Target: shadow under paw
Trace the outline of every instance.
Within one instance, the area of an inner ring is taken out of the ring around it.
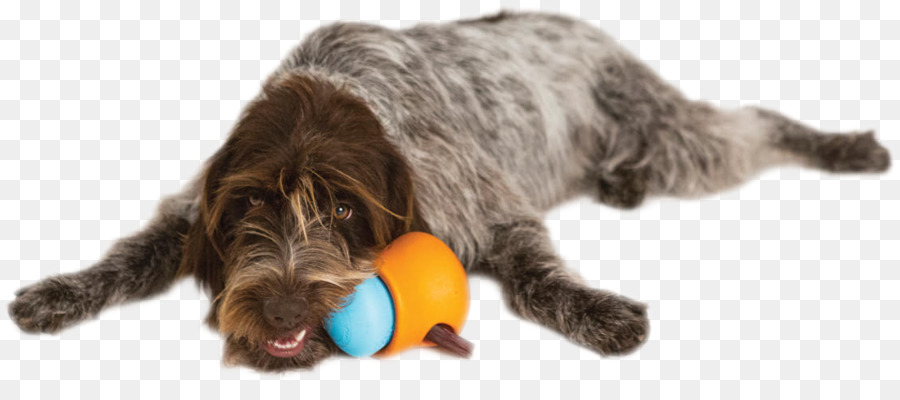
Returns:
[[[8,312],[12,319],[23,331],[32,332],[54,333],[87,317],[88,300],[84,290],[57,277],[45,280],[21,289],[16,293],[17,297],[9,304]]]

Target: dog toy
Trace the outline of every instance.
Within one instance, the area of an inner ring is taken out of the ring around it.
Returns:
[[[333,311],[325,321],[326,330],[338,347],[351,356],[362,357],[374,355],[389,356],[413,347],[436,345],[454,354],[465,357],[470,356],[472,344],[458,336],[466,319],[469,299],[466,275],[460,262],[451,249],[434,236],[419,232],[410,232],[394,240],[376,257],[374,263],[378,274],[355,287],[355,292],[346,298],[341,308]]]

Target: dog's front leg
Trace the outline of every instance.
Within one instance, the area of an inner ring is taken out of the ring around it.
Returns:
[[[196,215],[196,190],[192,187],[182,193],[163,200],[155,217],[143,230],[132,236],[121,239],[113,246],[103,259],[90,268],[79,272],[51,277],[19,290],[16,298],[9,304],[9,314],[22,330],[32,332],[54,332],[95,315],[107,306],[156,294],[169,287],[175,279],[181,256],[184,237]]]
[[[572,340],[604,354],[621,354],[634,349],[645,340],[649,331],[648,321],[644,305],[616,294],[587,287],[565,267],[563,262],[554,251],[545,227],[538,219],[528,219],[492,226],[493,243],[490,250],[475,267],[476,272],[483,272],[500,280],[508,305],[516,312],[527,318],[560,332]]]

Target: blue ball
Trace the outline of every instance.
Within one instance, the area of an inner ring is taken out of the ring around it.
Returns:
[[[353,293],[345,299],[343,307],[332,312],[325,322],[326,331],[341,350],[352,356],[359,357],[371,356],[386,346],[391,339],[394,327],[394,308],[390,293],[381,279],[377,277],[372,277],[358,285]]]

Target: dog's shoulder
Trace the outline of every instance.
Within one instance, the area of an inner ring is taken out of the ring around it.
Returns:
[[[467,19],[462,19],[456,22],[457,24],[468,25],[486,25],[512,23],[524,21],[537,21],[552,22],[571,25],[577,23],[577,19],[561,14],[545,12],[515,11],[504,10],[494,14],[486,15],[475,18]]]
[[[395,40],[398,36],[398,31],[374,24],[359,22],[335,22],[318,28],[310,33],[303,42],[303,47],[318,47],[329,48],[340,47],[350,45],[369,45],[390,40]]]
[[[296,65],[314,65],[334,71],[359,68],[365,66],[372,68],[381,68],[384,63],[398,58],[412,52],[406,38],[400,31],[372,24],[356,22],[336,22],[318,28],[312,32],[296,47],[287,60],[288,67]]]

